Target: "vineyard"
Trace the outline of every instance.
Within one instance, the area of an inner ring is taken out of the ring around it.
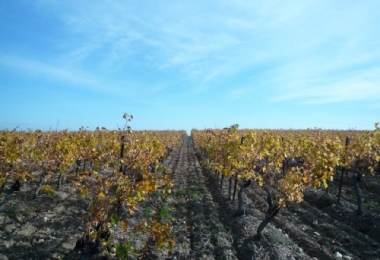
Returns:
[[[190,137],[183,131],[132,131],[129,125],[133,117],[124,113],[125,127],[116,131],[99,128],[92,130],[82,128],[77,131],[0,131],[0,259],[380,259],[380,129],[376,123],[373,131],[330,131],[317,129],[299,130],[240,130],[237,125],[222,129],[192,130]]]

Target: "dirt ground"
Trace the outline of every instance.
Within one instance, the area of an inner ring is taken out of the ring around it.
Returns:
[[[305,201],[299,204],[291,204],[280,212],[263,232],[263,237],[259,242],[252,239],[258,226],[263,219],[267,206],[265,192],[258,186],[254,184],[248,187],[243,195],[246,206],[245,216],[232,217],[238,203],[228,200],[228,183],[225,179],[222,188],[215,174],[201,167],[191,137],[185,137],[179,148],[173,150],[163,163],[173,175],[174,185],[172,193],[166,200],[158,202],[161,209],[167,209],[165,217],[170,220],[171,234],[175,241],[174,247],[157,249],[147,233],[134,233],[132,226],[137,226],[141,219],[150,217],[154,212],[152,203],[148,202],[141,205],[129,219],[131,229],[124,233],[114,229],[113,236],[115,242],[130,242],[133,249],[127,259],[356,259],[380,259],[380,176],[365,178],[360,184],[363,200],[363,214],[359,217],[356,213],[356,198],[350,178],[345,178],[341,202],[336,204],[338,179],[331,185],[330,194],[314,189],[308,190],[305,194]],[[0,201],[0,260],[5,259],[118,259],[110,254],[85,255],[74,247],[83,233],[85,226],[80,217],[87,207],[86,200],[78,200],[76,191],[67,178],[61,190],[52,195],[41,194],[34,198],[33,194],[37,187],[39,181],[30,181],[22,185],[20,191],[11,193]]]

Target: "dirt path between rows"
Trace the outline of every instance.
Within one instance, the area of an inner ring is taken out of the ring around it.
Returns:
[[[264,234],[265,238],[259,242],[253,242],[252,238],[264,215],[259,211],[255,211],[240,217],[232,217],[237,207],[237,202],[231,202],[228,198],[227,181],[221,189],[220,181],[215,178],[215,174],[203,169],[199,163],[192,138],[188,137],[183,140],[180,149],[172,153],[165,163],[168,169],[173,172],[174,184],[173,195],[170,200],[170,206],[174,211],[173,234],[177,241],[173,249],[165,254],[155,253],[150,255],[150,259],[278,259],[311,259],[301,248],[279,229],[270,224]]]
[[[218,214],[218,209],[219,205],[214,203],[213,198],[207,187],[206,180],[195,154],[192,137],[187,137],[183,142],[178,154],[176,166],[173,170],[175,183],[172,200],[173,206],[176,210],[175,215],[176,222],[173,229],[173,234],[178,240],[170,256],[180,259],[236,259],[232,244],[233,240],[230,232],[227,232]]]
[[[300,259],[334,259],[336,252],[341,253],[343,259],[380,259],[378,241],[355,230],[345,223],[336,219],[330,214],[320,210],[306,201],[283,210],[264,230],[261,242],[252,239],[258,226],[264,217],[266,208],[265,193],[256,185],[251,185],[242,196],[246,205],[245,215],[238,217],[232,217],[237,207],[237,202],[228,199],[228,183],[226,179],[221,187],[221,180],[216,178],[216,174],[202,168],[199,162],[201,158],[194,148],[192,137],[186,136],[181,141],[180,146],[172,151],[163,163],[173,177],[174,186],[171,194],[164,200],[157,198],[160,208],[168,211],[166,218],[170,219],[171,235],[175,242],[173,247],[156,248],[147,234],[129,233],[120,233],[115,239],[122,241],[131,241],[136,250],[144,248],[143,252],[134,252],[129,255],[127,259],[232,259]],[[38,185],[38,181],[30,181],[22,186],[20,191],[12,194],[0,204],[0,259],[100,259],[97,255],[87,257],[74,249],[76,242],[85,229],[80,217],[86,208],[86,202],[78,199],[68,177],[59,192],[52,196],[42,194],[33,199],[33,193]],[[131,226],[136,225],[144,218],[152,217],[151,206],[148,202],[142,204],[129,219]],[[118,259],[111,256],[101,259]]]

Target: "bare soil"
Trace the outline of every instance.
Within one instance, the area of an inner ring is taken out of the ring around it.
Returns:
[[[166,247],[157,249],[147,233],[134,233],[132,229],[124,233],[113,229],[113,239],[117,242],[130,241],[133,248],[127,259],[380,259],[380,176],[366,177],[360,184],[363,201],[363,216],[356,215],[356,198],[350,177],[345,178],[342,197],[339,204],[336,204],[338,180],[332,183],[328,195],[323,191],[311,189],[306,192],[304,202],[290,205],[279,213],[263,232],[263,238],[259,241],[252,240],[257,228],[263,219],[267,208],[265,192],[257,185],[253,184],[244,191],[243,198],[246,205],[245,215],[238,217],[233,217],[238,201],[232,202],[228,197],[228,180],[221,186],[216,174],[202,168],[191,137],[187,137],[182,140],[181,146],[170,153],[163,163],[173,175],[174,185],[172,193],[167,199],[143,203],[135,213],[129,217],[130,227],[137,226],[142,219],[153,215],[158,202],[160,209],[166,208],[168,212],[165,216],[171,222],[171,235],[175,241],[173,248]],[[84,231],[85,226],[80,217],[87,207],[87,200],[77,200],[77,191],[72,187],[69,176],[64,183],[62,188],[53,195],[40,194],[36,198],[33,195],[38,185],[38,174],[36,180],[21,184],[21,190],[7,194],[0,203],[0,259],[118,259],[110,254],[85,255],[74,247]],[[10,183],[5,190],[10,190]]]

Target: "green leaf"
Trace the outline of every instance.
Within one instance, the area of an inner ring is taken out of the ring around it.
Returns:
[[[163,207],[159,213],[159,217],[162,219],[163,219],[167,218],[169,213],[170,209],[169,207],[164,207],[164,209]]]
[[[115,214],[114,213],[111,217],[111,221],[112,225],[117,225],[119,221],[119,217]]]
[[[127,259],[128,255],[128,246],[126,245],[123,246],[119,244],[116,244],[115,247],[117,254],[120,259]]]

